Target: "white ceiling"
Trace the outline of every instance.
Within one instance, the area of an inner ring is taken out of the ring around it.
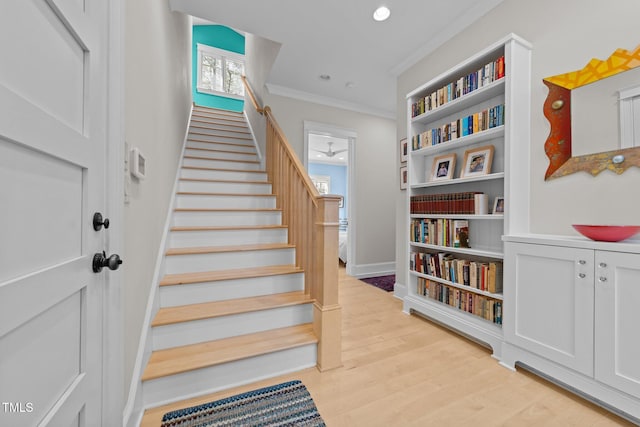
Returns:
[[[332,151],[348,150],[348,139],[340,138],[317,134],[309,134],[308,145],[309,143],[308,161],[312,163],[321,163],[346,166],[348,163],[348,151],[345,151],[338,153],[331,157],[324,154],[321,152],[327,152],[329,148],[328,142],[332,142],[331,147]]]
[[[315,101],[343,108],[394,118],[396,107],[396,77],[420,59],[479,18],[503,0],[326,0],[322,1],[294,0],[261,1],[249,0],[169,0],[173,9],[280,43],[282,46],[267,82],[268,89],[272,93]],[[375,22],[371,15],[379,5],[387,5],[391,10],[391,17],[385,22]],[[323,74],[331,75],[331,80],[325,81],[319,78]],[[349,82],[353,83],[352,87],[346,87]]]

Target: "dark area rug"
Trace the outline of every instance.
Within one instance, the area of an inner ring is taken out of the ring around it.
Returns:
[[[180,427],[195,426],[199,427],[216,426],[268,426],[272,425],[287,426],[326,426],[319,413],[307,389],[300,381],[296,380],[248,392],[205,404],[170,412],[164,415],[161,427]]]
[[[394,289],[395,275],[388,275],[386,276],[382,276],[360,279],[360,280],[365,282],[369,284],[384,290],[391,293]]]

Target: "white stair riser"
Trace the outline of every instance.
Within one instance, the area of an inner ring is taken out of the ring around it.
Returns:
[[[250,131],[246,123],[232,120],[209,118],[194,117],[191,121],[191,129],[207,128],[227,130],[246,133],[246,134],[250,134]]]
[[[267,180],[267,176],[265,172],[252,172],[246,171],[224,170],[193,169],[190,168],[181,168],[181,178],[206,179],[231,180],[265,181]]]
[[[246,138],[241,136],[237,136],[231,137],[219,135],[211,135],[206,133],[196,132],[189,132],[188,139],[192,139],[217,143],[224,143],[241,145],[252,146],[254,145],[252,138]]]
[[[211,393],[261,380],[312,367],[316,365],[316,358],[317,344],[303,346],[272,353],[239,360],[233,362],[148,381],[143,382],[143,407],[149,408],[203,394]]]
[[[278,228],[276,229],[226,230],[185,231],[174,231],[170,233],[170,247],[177,248],[205,246],[239,245],[246,244],[273,243],[287,243],[287,229]]]
[[[258,311],[225,316],[156,327],[153,328],[153,351],[227,338],[274,329],[309,323],[313,322],[313,313],[312,304],[281,307]]]
[[[250,268],[274,265],[289,265],[295,263],[295,251],[292,247],[291,248],[279,249],[248,251],[240,251],[216,253],[180,255],[174,255],[166,256],[165,261],[165,270],[166,274],[173,274],[231,269]]]
[[[231,143],[204,142],[197,139],[187,141],[186,148],[198,148],[216,150],[223,150],[240,152],[252,154],[256,154],[256,148],[252,145],[239,145]]]
[[[253,170],[255,171],[261,169],[260,163],[240,162],[225,160],[219,160],[195,158],[191,158],[185,157],[183,160],[183,166],[226,169],[240,170],[249,171]]]
[[[235,129],[225,129],[221,126],[213,126],[209,125],[200,127],[191,125],[189,129],[189,133],[197,134],[210,135],[217,137],[232,137],[247,138],[251,138],[251,134],[245,131],[241,130],[239,131]]]
[[[178,187],[178,192],[198,192],[221,193],[228,193],[265,194],[271,194],[271,185],[267,184],[234,182],[225,182],[221,181],[217,182],[180,180]]]
[[[244,114],[240,112],[230,111],[221,111],[195,106],[193,110],[193,114],[194,118],[202,118],[200,117],[208,118],[213,117],[218,118],[224,120],[235,120],[244,121]]]
[[[200,195],[178,194],[176,198],[176,208],[209,208],[214,209],[233,208],[237,209],[273,208],[276,206],[275,196],[267,195],[262,196],[240,195]]]
[[[237,160],[246,161],[256,161],[259,159],[255,153],[242,153],[232,152],[232,150],[213,151],[209,150],[191,149],[187,148],[185,151],[185,155],[189,156],[204,157],[215,159]]]
[[[272,212],[250,211],[225,211],[219,212],[197,211],[183,212],[179,211],[172,214],[172,226],[240,226],[263,225],[281,225],[281,211]]]
[[[227,300],[298,291],[304,290],[304,277],[303,273],[290,274],[240,279],[233,279],[200,283],[165,286],[160,286],[160,306],[167,307],[194,304],[205,302]]]

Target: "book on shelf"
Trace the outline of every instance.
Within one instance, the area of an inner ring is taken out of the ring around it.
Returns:
[[[435,253],[414,251],[410,253],[410,270],[452,282],[461,285],[491,293],[500,294],[503,290],[503,266],[501,261],[492,261],[486,262],[473,260],[462,258],[446,252],[439,252]]]
[[[416,100],[411,107],[411,113],[412,117],[416,117],[466,95],[478,89],[488,85],[504,77],[505,75],[505,61],[503,55],[481,67],[477,70],[462,76],[454,80]]]
[[[477,207],[476,196],[484,193],[478,192],[459,192],[455,193],[432,194],[411,196],[410,201],[410,214],[476,214],[478,210]],[[479,205],[478,208],[483,209]]]
[[[448,285],[419,277],[417,278],[416,293],[421,296],[434,300],[487,320],[498,325],[502,325],[502,301],[486,296],[452,287]]]
[[[431,219],[413,219],[410,224],[410,237],[413,242],[448,247],[470,248],[471,246],[468,237],[469,231],[468,220],[465,226],[458,220],[454,220],[445,218]],[[458,244],[461,246],[455,246],[456,236],[456,222],[458,222]],[[460,239],[460,234],[462,234],[462,239]]]
[[[453,226],[454,234],[453,245],[454,247],[469,248],[469,224],[468,220],[454,220]]]
[[[423,131],[412,136],[412,150],[418,150],[430,146],[436,145],[474,134],[504,125],[504,104],[500,104],[495,106],[454,120],[437,127]]]

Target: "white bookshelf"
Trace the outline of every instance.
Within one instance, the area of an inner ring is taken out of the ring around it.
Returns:
[[[529,188],[530,79],[531,45],[517,36],[511,34],[417,88],[407,95],[407,137],[409,146],[407,203],[408,207],[407,229],[415,221],[429,219],[468,220],[470,248],[451,247],[413,241],[412,233],[408,233],[408,257],[417,252],[445,253],[455,258],[481,262],[503,261],[504,255],[503,234],[527,232]],[[408,289],[404,302],[404,312],[419,314],[455,330],[464,335],[492,347],[496,359],[501,357],[503,334],[499,316],[484,317],[418,293],[418,281],[424,279],[460,292],[456,295],[473,294],[499,304],[498,309],[504,313],[502,293],[492,293],[412,270],[409,264]],[[504,104],[504,123],[438,144],[418,147],[412,146],[414,136],[489,108]],[[473,91],[412,117],[413,105],[421,99],[498,59],[504,55],[504,77],[488,81]],[[431,213],[411,213],[411,197],[462,192],[482,192],[488,196],[489,214]],[[465,150],[491,145],[494,149],[492,166],[486,175],[460,178]],[[456,164],[452,179],[432,181],[430,175],[434,158],[446,154],[456,154]],[[491,214],[493,203],[497,196],[505,197],[504,214]]]

